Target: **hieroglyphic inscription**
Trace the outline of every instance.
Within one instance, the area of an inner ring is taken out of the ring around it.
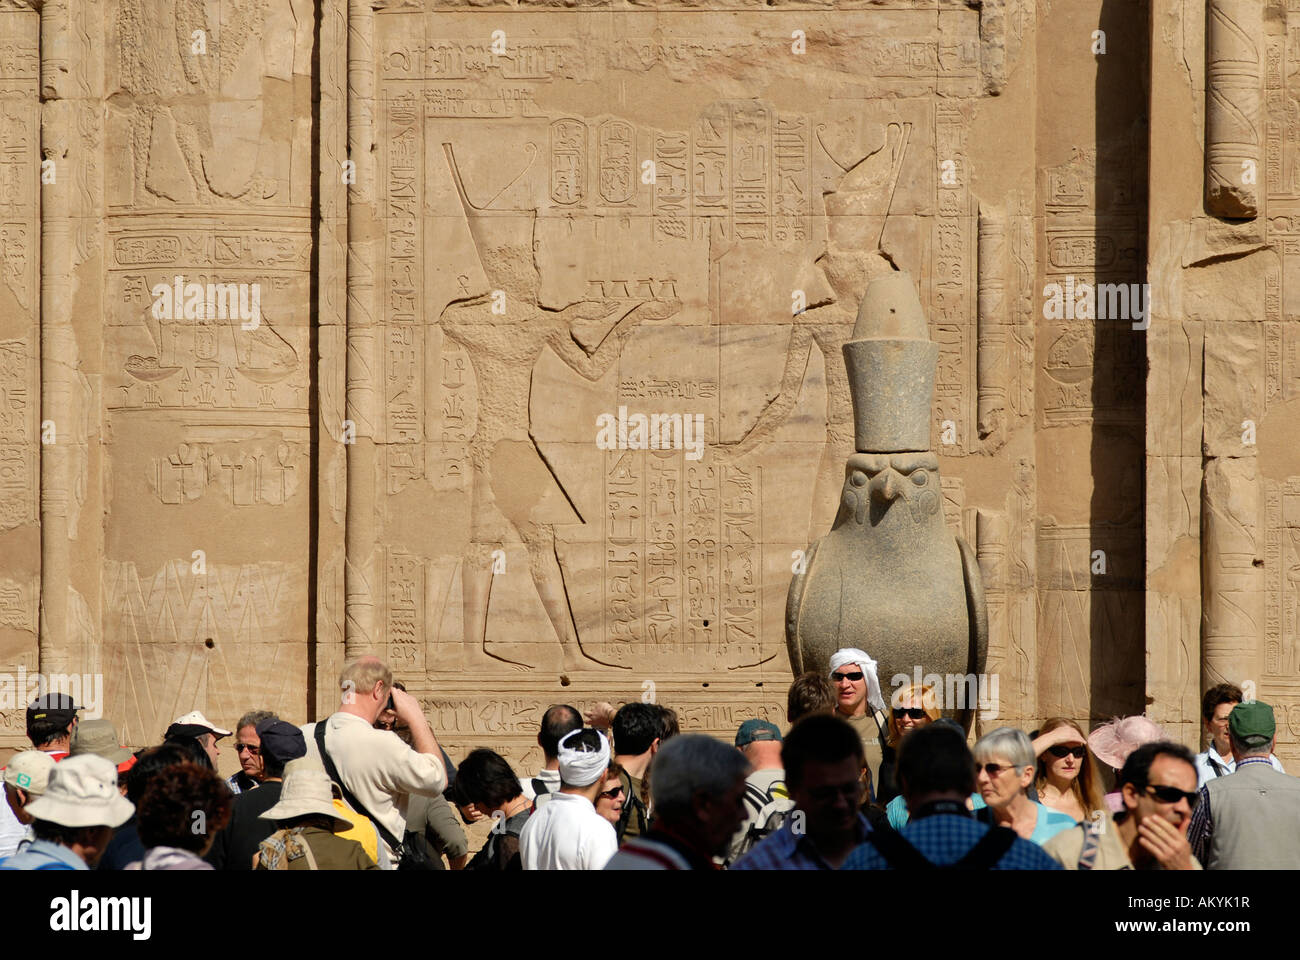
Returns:
[[[35,520],[37,512],[37,481],[39,449],[36,445],[36,397],[33,387],[33,367],[29,344],[23,340],[0,341],[0,530],[6,530]]]
[[[386,489],[390,495],[399,492],[412,480],[423,476],[424,458],[418,446],[423,439],[424,359],[424,334],[421,309],[422,269],[421,216],[422,122],[419,101],[413,93],[403,90],[387,102],[387,164],[385,186],[387,225],[385,253],[384,406]]]
[[[632,199],[636,186],[636,141],[634,128],[629,122],[618,120],[606,120],[599,128],[598,168],[600,181],[599,188],[601,199],[609,204],[623,204]]]
[[[306,297],[311,239],[304,230],[205,228],[197,226],[171,229],[110,229],[112,257],[107,274],[111,321],[105,336],[105,350],[121,365],[105,402],[111,409],[258,410],[280,414],[303,414],[308,407],[307,334],[303,317],[295,315]],[[260,317],[255,327],[235,318],[186,315],[189,311],[156,311],[153,290],[159,285],[174,289],[178,276],[182,284],[257,284],[260,289]]]
[[[701,460],[687,460],[680,451],[625,451],[606,453],[604,553],[605,655],[687,669],[718,661],[731,665],[760,661],[761,611],[758,585],[761,560],[761,500],[756,469],[715,463],[707,450]]]
[[[425,667],[424,580],[424,565],[421,558],[389,550],[385,572],[386,590],[386,631],[388,662],[396,672],[423,672]]]
[[[976,393],[975,358],[973,245],[971,236],[976,220],[969,190],[970,171],[966,151],[967,122],[961,107],[944,105],[935,109],[935,146],[940,163],[936,167],[937,216],[934,221],[930,312],[931,338],[941,349],[936,373],[932,446],[951,456],[964,456],[972,450],[972,410]],[[955,439],[944,428],[949,420],[955,428]],[[944,442],[945,433],[954,442]]]

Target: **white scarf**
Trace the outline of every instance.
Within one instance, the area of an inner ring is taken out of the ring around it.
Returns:
[[[877,673],[877,663],[865,651],[855,648],[843,648],[835,652],[830,659],[830,673],[832,674],[845,665],[855,664],[863,671],[867,684],[867,700],[873,709],[883,711],[885,706],[880,689]]]
[[[564,784],[577,787],[586,787],[596,782],[608,768],[610,759],[610,751],[609,742],[603,734],[597,732],[600,742],[600,749],[596,751],[581,751],[568,748],[564,744],[581,731],[575,730],[559,741],[558,750],[560,776]]]

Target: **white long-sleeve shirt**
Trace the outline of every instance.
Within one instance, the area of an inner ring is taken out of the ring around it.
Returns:
[[[618,850],[617,836],[612,825],[597,812],[589,800],[576,794],[554,793],[544,805],[539,806],[529,818],[520,835],[520,851],[522,867],[526,870],[602,870]]]

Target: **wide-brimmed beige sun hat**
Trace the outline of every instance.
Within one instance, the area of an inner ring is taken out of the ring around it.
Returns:
[[[95,754],[84,754],[58,762],[52,771],[44,794],[27,805],[24,810],[34,818],[70,827],[103,826],[118,827],[131,817],[136,807],[118,791],[116,768],[112,762]]]
[[[259,816],[266,820],[283,821],[310,814],[321,815],[331,818],[336,832],[351,829],[353,825],[351,821],[344,818],[334,804],[331,780],[320,761],[313,757],[303,757],[290,761],[285,767],[284,777],[279,801]]]
[[[70,756],[77,756],[88,753],[103,757],[117,766],[122,764],[133,756],[133,751],[120,745],[117,732],[112,722],[106,719],[82,720],[72,733],[70,745]]]

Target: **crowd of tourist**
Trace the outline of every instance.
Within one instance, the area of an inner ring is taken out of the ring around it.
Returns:
[[[1272,754],[1277,725],[1272,708],[1223,683],[1205,692],[1201,710],[1209,746],[1197,757],[1144,716],[1118,718],[1089,732],[1070,718],[1048,718],[1031,731],[1005,726],[985,732],[970,747],[964,726],[944,714],[937,689],[907,684],[885,700],[870,655],[848,648],[831,658],[829,675],[803,674],[788,689],[787,729],[758,716],[740,722],[731,743],[681,729],[676,712],[656,703],[597,704],[589,713],[558,703],[537,718],[542,768],[520,772],[493,749],[476,748],[454,765],[417,703],[379,659],[365,656],[344,666],[338,711],[301,727],[264,710],[250,710],[228,731],[195,711],[175,719],[157,745],[131,752],[108,720],[78,720],[78,706],[65,694],[44,694],[27,708],[27,732],[34,748],[13,755],[3,772],[5,803],[0,805],[0,870],[257,870],[467,869],[472,870],[867,870],[942,867],[1012,870],[1234,869],[1300,867],[1300,785]],[[221,740],[240,763],[229,779],[216,774]],[[472,854],[466,826],[480,822],[486,838]]]

